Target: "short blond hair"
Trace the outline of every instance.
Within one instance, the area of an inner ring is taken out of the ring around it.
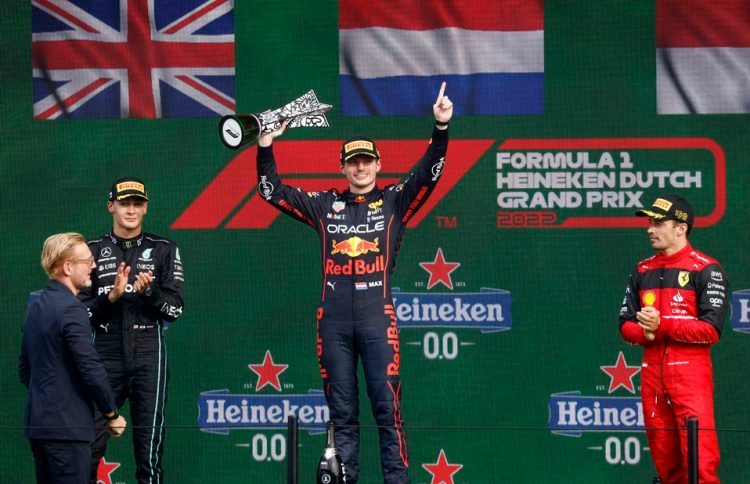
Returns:
[[[41,265],[49,277],[52,278],[57,275],[64,262],[72,256],[75,245],[82,243],[86,243],[84,238],[81,234],[72,232],[53,234],[47,238],[44,243],[41,255]]]

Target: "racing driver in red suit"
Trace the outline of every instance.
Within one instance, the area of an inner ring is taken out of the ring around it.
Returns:
[[[286,126],[260,137],[257,159],[260,193],[268,203],[318,231],[322,253],[323,275],[321,301],[318,311],[317,349],[326,398],[335,428],[335,443],[344,463],[347,483],[355,483],[359,480],[358,449],[359,442],[357,370],[358,360],[362,361],[372,412],[379,429],[382,477],[387,484],[408,483],[408,455],[400,407],[401,387],[399,376],[400,358],[397,323],[391,295],[390,278],[405,225],[432,192],[443,170],[448,141],[448,125],[453,113],[453,104],[444,94],[445,86],[443,82],[433,109],[435,124],[429,146],[413,172],[400,184],[378,188],[375,176],[381,167],[380,156],[373,140],[357,136],[344,142],[341,152],[341,171],[348,179],[349,189],[341,193],[335,190],[309,193],[283,184],[277,174],[272,148],[272,139],[282,134]]]
[[[654,481],[666,484],[682,484],[687,482],[687,441],[686,422],[689,417],[697,417],[699,426],[699,481],[703,484],[718,483],[717,470],[720,458],[715,426],[713,399],[713,381],[710,349],[719,339],[727,308],[728,281],[725,272],[716,260],[692,248],[688,240],[693,223],[693,209],[685,199],[676,195],[661,195],[651,206],[635,213],[649,218],[648,237],[657,254],[638,263],[631,273],[619,318],[621,335],[626,342],[644,347],[641,388],[644,418],[649,446],[659,477]]]

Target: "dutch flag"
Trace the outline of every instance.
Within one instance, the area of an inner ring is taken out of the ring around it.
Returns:
[[[544,114],[544,59],[543,0],[401,0],[397,2],[373,2],[365,0],[340,0],[339,5],[339,62],[341,110],[344,115],[355,116],[380,115],[428,115],[441,82],[446,80],[458,115]]]

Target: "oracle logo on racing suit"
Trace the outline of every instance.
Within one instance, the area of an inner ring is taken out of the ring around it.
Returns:
[[[369,224],[350,225],[340,224],[331,224],[327,225],[326,229],[328,233],[335,234],[339,233],[344,234],[362,234],[383,231],[385,227],[384,221],[379,221],[372,226]]]

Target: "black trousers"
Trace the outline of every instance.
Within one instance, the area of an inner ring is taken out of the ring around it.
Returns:
[[[163,480],[163,468],[162,461],[165,432],[164,421],[164,410],[166,403],[167,385],[169,376],[165,341],[163,336],[157,337],[152,334],[142,336],[135,347],[126,353],[122,349],[118,334],[114,340],[97,335],[96,347],[108,375],[118,409],[127,400],[130,406],[130,416],[126,432],[131,434],[136,465],[136,478],[139,484],[161,484]],[[90,464],[90,483],[96,484],[97,468],[101,458],[105,455],[109,436],[106,427],[106,421],[97,410],[95,420],[96,437],[91,447]]]
[[[51,440],[30,438],[29,440],[35,463],[36,478],[37,484],[85,484],[88,478],[91,449],[91,443],[87,441]]]

